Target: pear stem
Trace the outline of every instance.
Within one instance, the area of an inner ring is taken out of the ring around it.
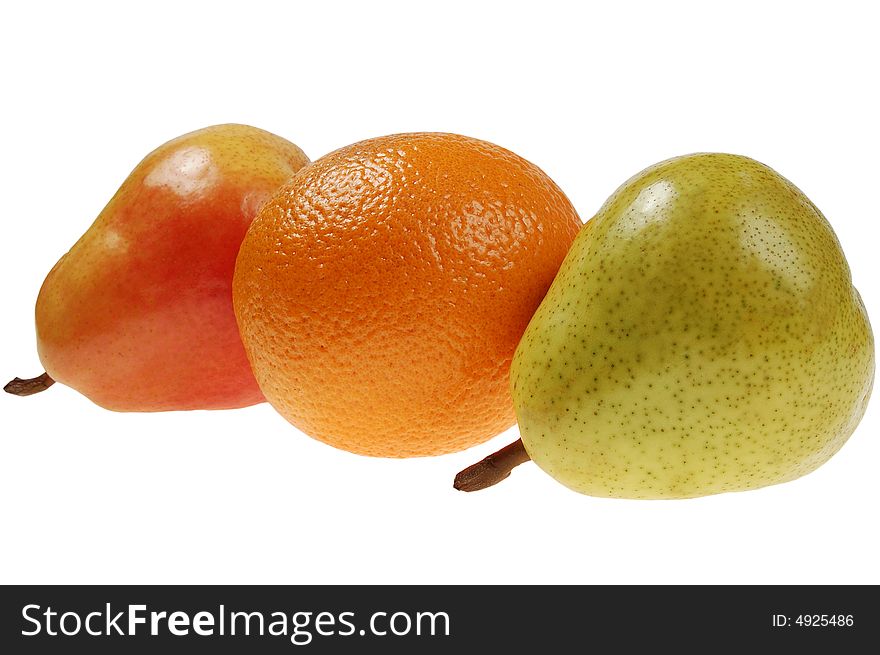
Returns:
[[[515,467],[531,460],[520,438],[507,446],[459,472],[454,479],[454,489],[467,492],[478,491],[494,485],[507,478]]]
[[[42,392],[52,386],[56,382],[45,372],[34,378],[29,379],[15,378],[6,384],[3,389],[8,393],[18,396],[27,396]]]

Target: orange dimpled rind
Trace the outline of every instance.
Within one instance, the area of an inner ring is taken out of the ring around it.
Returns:
[[[461,450],[484,441],[515,424],[507,371],[518,340],[547,290],[582,222],[565,195],[542,170],[511,152],[487,142],[452,134],[418,133],[380,137],[341,148],[304,168],[262,209],[247,234],[238,257],[233,286],[235,311],[245,348],[260,387],[271,404],[295,426],[315,438],[351,452],[388,457],[437,455]]]

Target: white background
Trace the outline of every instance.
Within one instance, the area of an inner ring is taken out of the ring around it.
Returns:
[[[657,160],[695,151],[729,151],[759,158],[795,182],[824,211],[838,234],[871,317],[880,325],[878,173],[880,169],[878,12],[871,3],[737,2],[722,10],[716,3],[518,3],[463,2],[421,3],[184,3],[179,1],[142,3],[5,3],[1,11],[0,162],[4,225],[0,248],[3,314],[0,365],[2,379],[39,373],[33,329],[33,303],[46,272],[88,226],[134,165],[150,150],[178,134],[219,122],[246,122],[280,134],[300,145],[312,159],[355,140],[417,129],[458,132],[496,142],[539,164],[567,193],[585,220],[622,181]],[[267,405],[236,411],[138,415],[107,412],[58,384],[40,397],[0,397],[0,582],[181,583],[492,582],[567,583],[880,583],[880,538],[877,527],[880,402],[876,397],[857,433],[832,461],[802,480],[762,490],[687,501],[598,500],[570,492],[529,464],[496,488],[472,496],[452,491],[453,473],[517,437],[515,429],[463,454],[408,461],[368,459],[335,450],[298,433]]]

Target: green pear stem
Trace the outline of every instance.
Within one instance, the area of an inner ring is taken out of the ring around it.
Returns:
[[[53,385],[56,382],[45,372],[35,378],[25,379],[16,377],[5,385],[3,389],[8,393],[18,396],[29,396],[44,391]]]
[[[507,478],[515,467],[531,460],[525,448],[521,439],[507,446],[459,472],[454,479],[454,486],[456,490],[468,492],[477,491],[487,488],[496,484]]]

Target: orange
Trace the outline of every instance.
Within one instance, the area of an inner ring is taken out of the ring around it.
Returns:
[[[301,169],[262,209],[247,233],[238,256],[233,283],[234,306],[243,342],[259,385],[269,402],[293,425],[314,438],[355,453],[388,457],[429,456],[457,451],[487,440],[515,423],[507,373],[517,343],[548,288],[582,223],[573,206],[553,181],[535,165],[492,143],[452,134],[416,133],[379,137],[342,148]]]

